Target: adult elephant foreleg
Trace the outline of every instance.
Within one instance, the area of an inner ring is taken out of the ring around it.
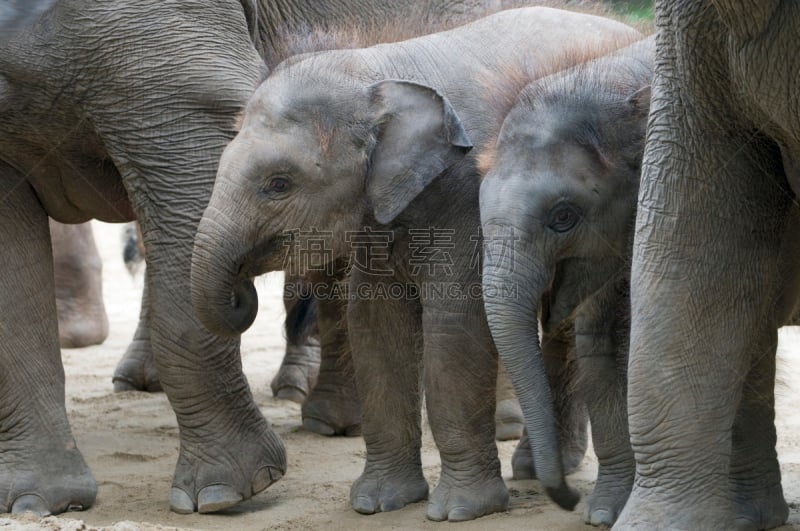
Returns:
[[[212,335],[195,318],[189,298],[190,288],[189,275],[175,276],[173,270],[188,271],[192,241],[188,237],[177,243],[167,234],[161,233],[157,227],[168,226],[189,231],[180,221],[156,222],[146,218],[142,225],[148,252],[148,287],[152,302],[150,318],[151,339],[160,381],[176,414],[180,426],[181,444],[170,499],[171,509],[178,513],[219,511],[254,495],[282,477],[286,470],[285,450],[279,436],[271,430],[253,400],[247,381],[242,373],[238,338],[226,338]]]
[[[106,31],[124,33],[131,48],[125,49],[126,57],[142,58],[122,63],[112,51],[96,58],[111,74],[102,80],[105,98],[87,98],[83,111],[92,117],[110,157],[120,173],[142,229],[147,256],[150,340],[159,380],[175,412],[180,430],[180,448],[170,496],[171,509],[181,513],[218,511],[248,498],[280,478],[287,471],[284,446],[257,408],[242,371],[238,338],[213,336],[195,316],[191,298],[191,264],[193,240],[210,195],[215,170],[224,147],[234,135],[235,115],[244,105],[262,73],[261,62],[251,43],[243,13],[234,8],[223,16],[220,9],[236,3],[198,1],[189,11],[176,10],[172,19],[147,18],[152,24],[130,25],[130,11],[123,16],[112,10],[106,13]],[[237,256],[241,249],[225,248],[231,241],[203,241],[204,249],[220,248],[225,256]],[[159,51],[178,47],[187,60],[179,63],[162,60]],[[177,40],[170,28],[179,23],[188,30]],[[216,20],[213,26],[197,26],[195,20]],[[148,10],[148,6],[132,3],[130,9]],[[198,264],[208,266],[211,261],[201,259]]]
[[[788,507],[784,498],[781,483],[781,475],[775,447],[777,436],[774,422],[775,412],[774,404],[775,352],[777,348],[777,330],[766,330],[762,336],[754,338],[752,353],[753,364],[747,376],[742,398],[733,427],[733,450],[730,469],[730,487],[732,492],[737,529],[768,529],[782,525],[788,517]]]
[[[671,120],[655,110],[650,117],[650,134],[654,141],[648,141],[639,203],[631,285],[632,324],[629,369],[628,408],[631,439],[637,462],[637,472],[632,494],[616,526],[623,529],[639,526],[697,529],[730,529],[735,525],[729,478],[733,445],[739,443],[732,428],[756,354],[775,357],[774,345],[763,342],[778,326],[774,309],[782,291],[774,280],[781,277],[777,264],[788,202],[784,181],[775,165],[775,147],[750,133],[717,136],[718,122],[700,132],[684,123],[672,124],[671,131],[690,131],[709,147],[689,154],[678,146],[691,145],[683,135],[664,143],[655,141]],[[693,113],[692,126],[703,123],[702,115]],[[773,520],[771,515],[761,514],[762,526]],[[758,478],[770,472],[760,468]],[[745,407],[743,419],[751,416]]]
[[[4,168],[0,172],[0,181],[5,192],[0,204],[0,245],[4,251],[0,255],[0,363],[0,513],[32,511],[40,515],[87,508],[94,502],[97,488],[71,433],[65,410],[64,372],[61,364],[54,292],[54,279],[47,217],[31,187],[19,176]]]

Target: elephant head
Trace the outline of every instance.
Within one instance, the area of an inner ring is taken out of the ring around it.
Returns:
[[[505,117],[494,143],[480,152],[479,163],[483,177],[480,193],[480,210],[484,242],[483,287],[488,322],[500,356],[512,380],[526,419],[537,473],[560,474],[560,463],[548,462],[543,456],[553,455],[552,446],[557,445],[550,392],[544,368],[538,325],[540,318],[544,327],[562,324],[586,296],[609,281],[609,272],[628,267],[629,246],[634,218],[649,99],[650,62],[624,56],[603,58],[539,79],[526,85]]]
[[[348,254],[346,232],[358,230],[365,215],[370,214],[380,223],[389,223],[434,178],[461,158],[471,147],[467,135],[447,100],[433,89],[411,82],[386,80],[374,83],[331,72],[330,66],[317,65],[312,57],[299,65],[276,70],[256,92],[247,106],[240,131],[222,156],[212,197],[196,234],[192,266],[192,296],[195,313],[210,330],[221,335],[237,335],[251,325],[257,311],[257,299],[251,278],[274,269],[303,274],[310,266]]]

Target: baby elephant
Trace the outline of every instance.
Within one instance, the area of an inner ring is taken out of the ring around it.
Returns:
[[[494,389],[498,363],[483,309],[480,273],[479,175],[470,148],[487,141],[492,127],[482,89],[500,83],[507,68],[529,71],[571,46],[601,45],[640,37],[631,27],[602,18],[539,7],[504,12],[453,30],[403,42],[363,49],[331,51],[294,57],[278,66],[257,90],[245,110],[241,130],[222,156],[212,198],[196,233],[192,269],[193,309],[211,331],[236,336],[251,324],[258,307],[252,277],[274,269],[300,273],[351,254],[349,284],[317,295],[348,298],[348,323],[357,388],[361,401],[367,457],[364,471],[351,488],[353,509],[366,514],[397,509],[428,497],[428,485],[422,473],[420,412],[423,386],[430,424],[442,460],[440,482],[428,500],[427,516],[433,520],[467,520],[507,508],[508,500],[494,441]],[[539,476],[557,503],[572,509],[578,497],[565,483],[558,462],[554,474],[543,469]]]
[[[577,392],[587,404],[599,467],[597,484],[584,509],[587,523],[612,525],[631,491],[635,468],[626,422],[625,374],[629,324],[628,286],[632,237],[652,75],[653,40],[648,38],[619,52],[537,80],[524,87],[506,116],[495,142],[480,154],[480,165],[484,176],[480,191],[480,209],[484,240],[483,284],[488,322],[500,356],[515,386],[529,431],[554,429],[541,402],[551,400],[538,374],[550,347],[574,342],[577,370]],[[542,325],[541,351],[536,321],[538,314]],[[533,446],[533,459],[538,472],[539,458]]]

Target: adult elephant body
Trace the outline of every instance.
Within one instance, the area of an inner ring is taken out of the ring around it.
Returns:
[[[796,202],[800,186],[800,111],[796,96],[800,88],[797,50],[800,45],[800,5],[790,1],[717,0],[709,3],[664,0],[656,3],[658,34],[656,68],[635,235],[632,277],[632,322],[628,404],[631,439],[638,466],[633,492],[617,524],[618,528],[721,529],[761,529],[779,526],[788,516],[775,449],[774,387],[777,328],[789,319],[800,294],[800,213]]]
[[[192,294],[195,310],[212,331],[236,336],[251,324],[258,307],[251,278],[267,271],[287,268],[303,271],[322,241],[330,259],[352,257],[347,312],[357,387],[362,404],[367,457],[364,471],[351,488],[350,504],[362,514],[393,510],[428,497],[420,460],[421,385],[442,462],[441,480],[430,496],[427,513],[432,520],[465,520],[504,509],[509,499],[499,471],[493,424],[496,360],[480,294],[478,189],[480,184],[474,158],[466,155],[473,143],[484,143],[492,129],[489,92],[510,72],[532,72],[564,53],[638,37],[633,29],[608,19],[542,8],[502,12],[451,31],[387,45],[306,55],[284,61],[261,85],[247,106],[240,131],[223,155],[212,198],[197,230],[192,266]],[[548,458],[536,461],[538,475],[554,500],[571,509],[578,499],[564,481],[562,463],[547,440],[532,442]]]
[[[32,510],[42,513],[89,507],[97,489],[71,434],[64,406],[64,378],[59,356],[48,217],[73,224],[95,218],[106,221],[140,220],[148,255],[146,281],[149,303],[142,315],[160,379],[180,423],[181,447],[170,497],[174,511],[215,511],[235,504],[279,479],[287,467],[283,447],[253,402],[239,363],[238,340],[211,336],[192,314],[189,298],[189,271],[193,234],[209,197],[215,168],[223,147],[234,135],[235,117],[266,70],[259,52],[273,33],[317,19],[318,1],[280,3],[280,20],[263,18],[267,2],[158,0],[111,2],[67,0],[59,2],[30,29],[5,42],[0,54],[0,181],[5,192],[0,209],[0,243],[3,248],[0,308],[4,333],[0,348],[0,511]],[[406,9],[434,13],[437,2],[402,3],[352,0],[337,2],[336,20],[386,21]]]

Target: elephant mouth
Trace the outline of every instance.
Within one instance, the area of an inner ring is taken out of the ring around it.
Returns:
[[[280,236],[264,240],[255,245],[252,249],[240,257],[237,261],[240,265],[235,277],[236,282],[246,281],[269,272],[278,271],[287,269],[288,254],[291,246],[291,237]]]

